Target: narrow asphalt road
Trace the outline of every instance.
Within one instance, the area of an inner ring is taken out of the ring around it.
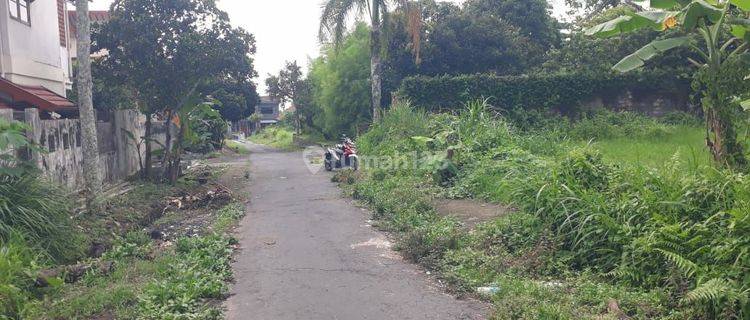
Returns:
[[[392,251],[386,237],[368,225],[369,212],[352,205],[330,180],[330,174],[323,171],[313,174],[306,166],[301,152],[279,152],[253,145],[251,157],[251,199],[247,214],[238,231],[241,247],[234,265],[236,280],[227,307],[228,319],[307,319],[485,319],[486,305],[477,301],[459,300],[443,292],[416,266],[402,260],[398,253]]]

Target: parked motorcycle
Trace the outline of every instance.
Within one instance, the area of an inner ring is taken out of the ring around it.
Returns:
[[[338,169],[348,167],[355,171],[358,170],[359,164],[356,146],[354,142],[349,138],[343,135],[340,143],[331,148],[327,148],[324,157],[324,166],[327,171],[331,171],[334,169]]]

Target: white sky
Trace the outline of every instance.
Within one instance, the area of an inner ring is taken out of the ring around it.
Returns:
[[[261,95],[265,90],[264,80],[269,73],[276,74],[284,65],[285,61],[297,60],[298,64],[306,68],[310,59],[319,56],[318,27],[322,0],[217,0],[218,6],[229,14],[232,24],[243,28],[255,35],[257,50],[255,57],[255,68],[260,76],[256,80]],[[90,10],[107,10],[113,0],[93,0]],[[564,8],[560,5],[564,0],[547,0],[555,5],[554,16],[559,17],[563,16]],[[448,0],[458,4],[464,0]]]

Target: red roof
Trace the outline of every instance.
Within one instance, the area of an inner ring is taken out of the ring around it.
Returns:
[[[57,112],[72,111],[76,110],[77,108],[75,104],[67,99],[41,86],[26,86],[13,83],[3,78],[0,78],[0,91],[10,96],[13,102],[24,102],[34,107],[47,111]]]
[[[110,20],[110,15],[108,11],[104,10],[93,10],[89,12],[89,16],[91,23],[101,23],[106,22]],[[74,10],[69,10],[68,12],[69,30],[71,35],[75,36],[77,31],[77,12]]]

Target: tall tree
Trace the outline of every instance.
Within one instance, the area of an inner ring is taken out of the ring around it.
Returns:
[[[329,46],[324,49],[321,56],[311,64],[308,80],[313,87],[314,105],[320,108],[314,118],[318,127],[329,137],[335,137],[342,133],[353,135],[362,131],[371,120],[369,70],[369,28],[363,23],[358,23],[353,31],[347,34],[338,49]]]
[[[82,135],[83,167],[85,181],[87,204],[90,206],[102,189],[102,179],[100,171],[100,163],[99,158],[95,116],[93,106],[92,89],[93,85],[91,69],[91,28],[90,24],[88,0],[76,0],[77,24],[77,62],[78,66],[77,83],[77,93]]]
[[[105,58],[105,63],[126,87],[131,88],[142,111],[147,115],[146,130],[146,171],[151,167],[151,117],[156,114],[161,115],[167,127],[182,124],[176,117],[190,107],[203,101],[203,97],[214,92],[207,91],[212,81],[219,81],[247,86],[256,75],[251,55],[255,53],[255,39],[244,30],[231,27],[227,14],[217,8],[214,0],[119,0],[114,2],[111,9],[112,19],[102,27],[96,37],[97,49],[106,49],[109,53]],[[163,176],[173,180],[180,161],[179,155],[180,147],[173,144],[172,131],[166,130],[166,137]]]
[[[389,18],[390,14],[388,5],[390,1],[386,0],[327,0],[324,5],[320,28],[320,37],[322,41],[331,38],[336,45],[341,43],[346,31],[348,18],[353,15],[357,17],[367,13],[370,24],[370,67],[371,89],[371,105],[373,122],[379,119],[382,102],[382,75],[383,71],[381,53],[385,49],[382,45],[383,30],[385,23]],[[414,39],[418,40],[421,34],[420,11],[417,4],[407,0],[398,0],[399,7],[405,12],[409,22],[409,31]],[[419,61],[419,41],[414,42],[414,53]]]
[[[306,83],[301,68],[296,61],[291,62],[287,61],[284,68],[280,70],[278,75],[269,75],[266,81],[268,92],[270,96],[283,102],[292,102],[295,106],[295,128],[299,134],[301,129],[301,125],[299,117],[300,114],[299,109],[306,107],[301,104],[302,97],[300,96],[304,93]]]

